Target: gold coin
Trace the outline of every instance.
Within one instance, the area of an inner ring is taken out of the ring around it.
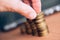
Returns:
[[[43,19],[40,19],[33,22],[37,23],[40,23],[44,21],[45,21],[44,17]]]
[[[31,34],[32,31],[29,23],[27,21],[25,24],[26,32],[27,34]]]
[[[48,31],[46,30],[45,30],[41,32],[38,32],[38,36],[44,36],[48,35]]]

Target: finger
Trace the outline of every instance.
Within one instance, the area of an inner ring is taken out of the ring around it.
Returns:
[[[11,8],[12,4],[14,7],[13,3],[11,3],[8,1],[1,0],[0,3],[0,12],[8,12],[6,11],[12,12],[16,12]],[[16,5],[16,4],[15,3],[15,5]]]
[[[22,2],[19,2],[17,6],[15,7],[14,5],[13,9],[14,7],[16,11],[22,15],[29,19],[34,19],[36,17],[36,13],[33,9],[33,8]]]
[[[15,11],[11,8],[9,8],[5,6],[0,5],[0,12],[5,12],[10,11],[8,12],[13,12]]]
[[[8,11],[5,7],[1,6],[0,7],[0,12],[7,11]]]
[[[39,0],[32,0],[32,6],[37,13],[41,12],[41,1]]]

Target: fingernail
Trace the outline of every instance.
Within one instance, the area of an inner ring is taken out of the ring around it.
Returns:
[[[28,18],[31,20],[36,18],[37,14],[35,13],[30,13]]]

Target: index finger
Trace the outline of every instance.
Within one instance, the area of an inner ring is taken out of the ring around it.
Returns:
[[[37,13],[41,12],[41,0],[32,0],[32,6]]]

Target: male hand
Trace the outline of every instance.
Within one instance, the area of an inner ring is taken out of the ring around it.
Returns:
[[[36,17],[37,13],[41,12],[41,1],[39,0],[0,0],[0,12],[9,11],[13,12],[17,12],[22,15],[29,19],[34,19]]]

